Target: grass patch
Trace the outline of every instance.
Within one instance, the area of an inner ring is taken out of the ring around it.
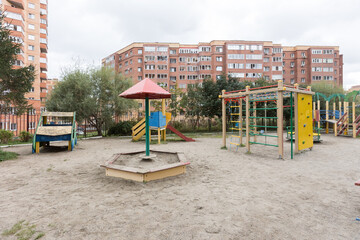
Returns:
[[[10,141],[6,144],[2,144],[4,143],[0,144],[0,146],[2,146],[15,145],[28,144],[32,143],[32,139],[26,142],[23,142],[19,140],[16,140]]]
[[[12,160],[17,158],[19,154],[12,152],[8,152],[0,150],[0,162],[8,160]]]
[[[32,238],[37,240],[42,238],[45,234],[46,233],[41,232],[36,230],[36,225],[34,224],[30,224],[29,222],[25,222],[25,220],[22,220],[13,225],[11,229],[3,231],[2,236],[13,236],[17,237],[17,240],[28,240],[32,239]],[[32,237],[35,235],[35,238]]]

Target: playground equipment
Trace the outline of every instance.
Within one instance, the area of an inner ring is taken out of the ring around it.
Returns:
[[[223,142],[223,147],[226,147],[226,102],[234,102],[238,105],[232,105],[233,108],[238,108],[239,112],[234,112],[232,116],[239,116],[237,121],[232,120],[233,123],[237,123],[239,127],[233,129],[239,131],[239,135],[231,135],[241,140],[237,143],[230,141],[230,145],[235,145],[239,146],[242,142],[242,137],[245,135],[245,142],[248,153],[252,144],[258,144],[266,146],[278,147],[279,158],[283,159],[283,107],[284,109],[283,101],[284,97],[290,97],[291,118],[290,135],[295,132],[295,153],[305,149],[311,149],[313,145],[312,109],[311,98],[315,93],[311,92],[311,88],[304,89],[300,89],[298,85],[292,86],[283,85],[283,81],[279,81],[277,85],[255,88],[251,89],[248,85],[245,90],[240,90],[229,92],[222,91],[222,94],[218,97],[222,99],[222,120]],[[277,126],[258,125],[258,119],[265,119],[265,124],[267,119],[273,119],[277,121]],[[294,105],[295,112],[295,131],[293,130],[292,121],[292,111]],[[272,138],[277,138],[277,144],[271,144],[266,142],[267,137]],[[276,116],[267,116],[268,110],[276,110]],[[266,133],[268,129],[276,129],[276,135]],[[265,142],[258,142],[256,136],[261,136],[265,137]],[[291,135],[291,158],[293,158],[293,139]],[[265,111],[263,116],[257,115],[256,111]],[[243,112],[245,112],[245,125],[243,125]],[[268,106],[269,102],[276,104],[276,106]],[[242,133],[244,126],[245,128],[245,134]],[[253,141],[249,140],[252,135]],[[259,107],[260,103],[265,105]],[[265,129],[259,131],[257,129]],[[242,105],[245,101],[245,106]]]
[[[321,93],[316,93],[313,100],[313,108],[320,112],[320,120],[317,125],[319,129],[322,123],[325,127],[326,133],[329,133],[329,128],[331,123],[333,125],[334,135],[337,136],[343,135],[344,136],[351,136],[355,138],[360,135],[360,114],[356,117],[356,108],[360,106],[356,104],[356,96],[360,95],[360,91],[354,91],[345,95],[341,94],[334,94],[328,97]],[[321,97],[325,102],[325,110],[321,109]],[[333,102],[333,106],[331,111],[329,106],[331,101]]]
[[[103,165],[100,166],[106,168],[106,175],[109,176],[120,177],[126,179],[145,182],[147,181],[159,179],[166,177],[173,176],[185,173],[187,165],[191,163],[185,161],[185,157],[182,153],[159,151],[152,151],[150,155],[150,127],[149,104],[149,99],[159,99],[170,98],[171,94],[147,78],[120,94],[121,97],[132,99],[145,99],[145,123],[146,147],[145,154],[141,151],[117,154],[117,155]],[[139,163],[146,161],[146,166],[151,166],[152,163],[156,163],[158,157],[154,154],[156,153],[170,157],[170,155],[175,155],[177,161],[161,165],[153,165],[152,167],[144,169],[145,168],[130,167],[122,165],[116,164],[118,159],[125,155],[126,155],[125,159],[133,158],[138,156]],[[151,120],[153,125],[158,131],[160,137],[160,131],[164,131],[163,127],[164,121],[164,114],[154,113]],[[138,132],[144,131],[142,128]],[[164,113],[164,107],[162,112]]]
[[[162,111],[154,112],[152,112],[149,119],[150,131],[153,130],[157,131],[158,135],[158,143],[160,144],[162,138],[165,142],[166,140],[166,129],[170,130],[171,131],[181,138],[186,141],[195,141],[194,139],[186,137],[186,136],[176,129],[171,125],[169,123],[171,119],[171,113],[167,112],[165,112],[165,99],[162,99]],[[145,133],[145,118],[144,118],[138,122],[132,129],[132,137],[133,141],[138,141]],[[151,133],[150,135],[150,141],[151,139]]]
[[[51,141],[68,141],[68,150],[72,151],[74,147],[77,143],[76,128],[75,118],[76,112],[43,112],[40,118],[37,126],[36,131],[33,137],[32,152],[35,153],[39,153],[41,146],[45,145],[49,146]]]

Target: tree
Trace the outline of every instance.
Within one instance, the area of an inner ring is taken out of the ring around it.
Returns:
[[[202,95],[198,93],[202,92],[201,91],[201,87],[198,85],[193,86],[189,85],[187,91],[183,96],[180,102],[180,106],[185,115],[188,119],[190,119],[193,130],[194,129],[198,126],[199,126],[200,118],[202,114]]]
[[[5,104],[9,106],[11,105],[17,107],[17,113],[20,114],[28,107],[28,103],[26,97],[25,99],[25,94],[30,91],[35,77],[34,68],[32,65],[24,67],[13,68],[17,60],[17,54],[22,53],[21,47],[21,43],[16,43],[14,38],[11,37],[10,32],[4,20],[4,15],[0,10],[0,77],[1,81],[0,88],[0,101]]]
[[[181,110],[179,98],[181,97],[183,92],[182,91],[180,88],[179,89],[177,84],[173,87],[175,88],[170,89],[171,97],[169,100],[169,109],[171,113],[173,120],[175,120],[178,115],[179,114]]]
[[[131,86],[131,79],[125,79],[119,74],[114,73],[112,70],[104,68],[99,69],[84,70],[78,69],[70,70],[64,73],[62,81],[56,86],[46,104],[47,109],[51,111],[76,111],[77,120],[81,122],[86,119],[91,125],[97,129],[98,135],[102,135],[103,128],[108,128],[112,122],[113,116],[122,114],[126,112],[130,109],[136,107],[136,102],[128,99],[120,98],[119,94],[127,89]]]

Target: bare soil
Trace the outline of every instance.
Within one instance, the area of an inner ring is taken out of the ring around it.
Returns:
[[[314,146],[313,150],[296,155],[294,160],[290,160],[290,142],[285,143],[286,160],[278,160],[277,148],[258,145],[251,145],[251,154],[245,154],[246,149],[221,150],[221,138],[197,138],[195,142],[171,142],[159,145],[150,145],[153,150],[177,151],[184,152],[191,164],[187,168],[187,174],[146,183],[141,183],[105,176],[105,170],[99,166],[116,153],[144,150],[145,146],[143,142],[133,143],[128,139],[110,138],[80,141],[74,151],[68,152],[65,147],[54,150],[45,149],[39,155],[31,154],[31,146],[14,147],[6,149],[20,154],[18,159],[0,163],[0,231],[7,230],[22,219],[36,225],[36,229],[45,233],[44,239],[216,239],[360,239],[360,222],[355,220],[360,214],[360,188],[353,185],[360,177],[360,140],[351,138],[328,136],[323,136],[323,142]],[[14,239],[10,237],[0,236],[1,239]]]

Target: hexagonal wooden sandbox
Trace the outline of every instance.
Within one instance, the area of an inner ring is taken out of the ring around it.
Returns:
[[[142,182],[146,182],[150,181],[178,175],[186,172],[186,167],[189,163],[186,159],[184,153],[177,152],[157,151],[150,150],[150,159],[144,159],[145,151],[129,152],[116,154],[109,160],[105,164],[100,166],[106,168],[106,176],[120,177],[120,178]]]

